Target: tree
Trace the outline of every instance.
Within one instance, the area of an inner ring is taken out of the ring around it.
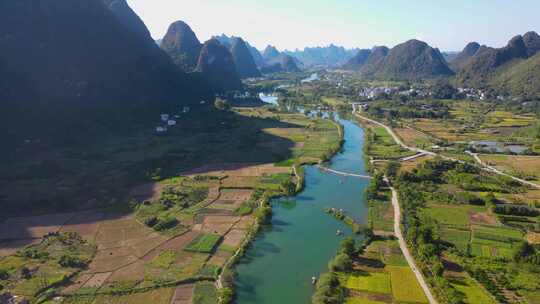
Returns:
[[[339,253],[334,259],[330,261],[329,265],[329,269],[332,271],[344,271],[342,272],[350,271],[352,268],[352,261],[350,257],[346,254],[344,253]]]
[[[353,256],[356,252],[355,240],[351,237],[347,237],[341,241],[340,248],[340,252],[345,254],[350,257],[354,257]]]
[[[521,261],[529,256],[534,255],[535,251],[534,247],[527,242],[523,240],[516,248],[513,254],[513,257],[514,261]]]
[[[339,304],[343,303],[345,295],[344,289],[340,286],[339,281],[337,277],[334,273],[327,273],[322,275],[317,283],[316,290],[312,298],[312,304]]]

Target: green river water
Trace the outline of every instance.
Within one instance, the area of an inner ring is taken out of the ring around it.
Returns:
[[[264,228],[247,251],[246,255],[237,266],[236,288],[237,292],[236,304],[308,304],[315,287],[311,283],[311,277],[318,276],[327,270],[327,263],[335,254],[343,237],[335,236],[338,229],[350,235],[350,230],[342,223],[324,212],[325,208],[331,207],[343,209],[360,223],[365,223],[367,219],[367,208],[364,197],[364,191],[370,181],[351,177],[344,177],[322,172],[316,167],[310,166],[305,168],[306,178],[306,186],[304,191],[292,199],[278,199],[272,201],[274,214],[271,227]],[[339,120],[344,127],[345,142],[343,151],[332,159],[331,168],[345,172],[365,174],[363,154],[364,133],[361,127],[349,120]],[[291,204],[290,200],[296,202]]]

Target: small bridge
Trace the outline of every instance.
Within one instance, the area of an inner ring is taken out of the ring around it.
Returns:
[[[358,112],[359,112],[359,110],[364,108],[366,105],[366,103],[351,103],[353,109],[352,113],[354,114]]]
[[[331,169],[326,167],[320,166],[318,166],[319,169],[323,171],[331,173],[337,175],[343,176],[347,176],[364,179],[371,179],[372,177],[370,176],[357,174],[349,173]]]

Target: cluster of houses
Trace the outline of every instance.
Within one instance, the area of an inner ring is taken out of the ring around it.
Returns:
[[[179,114],[173,116],[169,114],[165,113],[161,113],[163,114],[160,114],[160,120],[161,124],[155,128],[156,133],[165,133],[171,128],[177,125],[177,120],[181,118]],[[181,113],[186,113],[190,112],[190,107],[186,106],[184,106],[181,111]]]
[[[470,99],[485,100],[487,99],[487,95],[485,91],[477,89],[471,88],[463,88],[461,87],[457,89],[459,94],[461,94]]]

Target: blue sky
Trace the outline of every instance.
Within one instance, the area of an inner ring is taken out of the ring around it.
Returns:
[[[540,0],[460,0],[448,1],[426,0],[170,0],[127,0],[145,22],[155,39],[160,39],[165,33],[169,24],[177,20],[182,20],[188,23],[202,41],[221,33],[243,37],[255,46],[262,49],[269,43],[282,50],[329,44],[332,43],[349,47],[369,48],[376,45],[392,46],[412,38],[421,39],[442,50],[461,50],[470,40],[496,47],[503,46],[513,36],[531,30],[540,32]]]

